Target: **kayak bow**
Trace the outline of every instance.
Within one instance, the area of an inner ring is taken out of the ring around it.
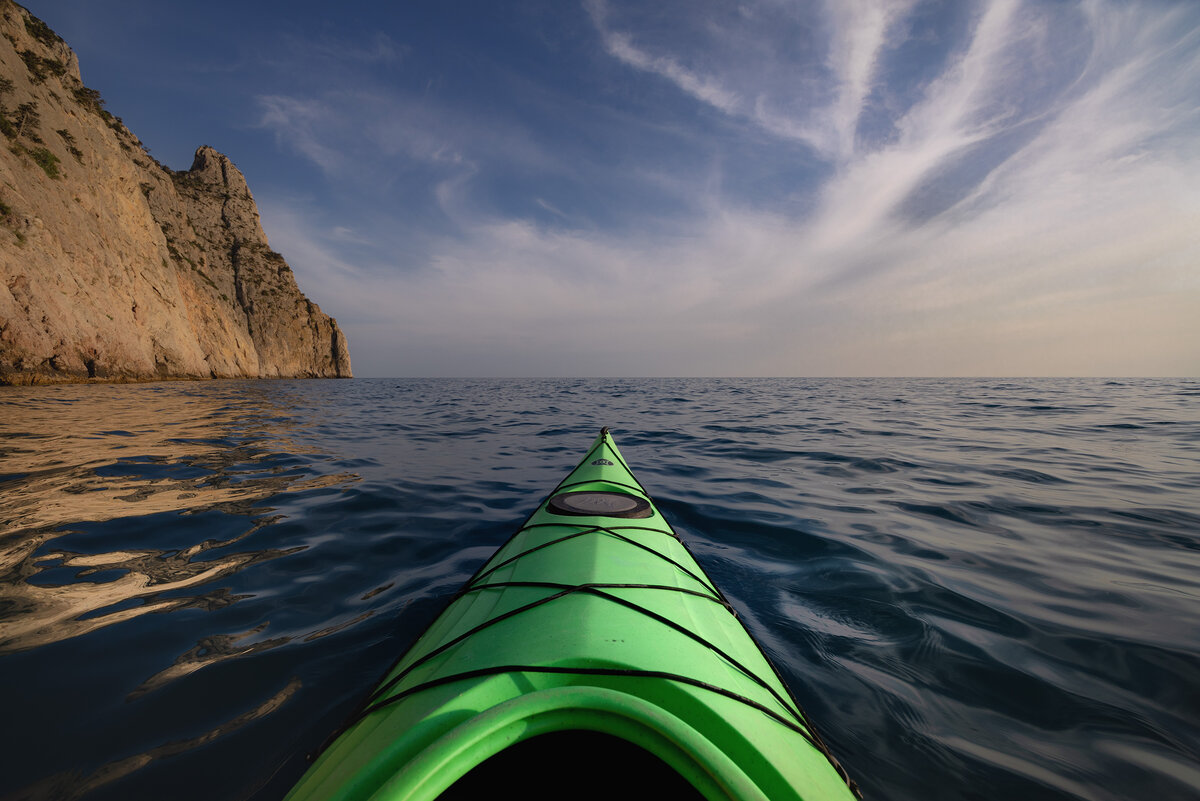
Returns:
[[[559,798],[636,796],[643,790],[717,800],[850,799],[858,792],[721,593],[656,508],[604,429],[584,458],[523,525],[460,590],[439,617],[393,667],[289,794],[289,801],[324,799],[447,799],[510,790],[527,799],[541,791]]]

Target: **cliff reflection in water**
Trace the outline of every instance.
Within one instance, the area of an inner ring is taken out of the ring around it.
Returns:
[[[322,472],[323,455],[295,440],[296,418],[288,414],[287,393],[279,383],[268,387],[249,382],[226,382],[219,390],[212,385],[70,386],[4,390],[0,404],[0,654],[58,642],[146,614],[195,607],[212,610],[241,600],[218,582],[254,564],[303,549],[251,548],[254,533],[281,518],[268,502],[285,494],[354,482],[356,475]],[[226,635],[219,647],[199,647],[181,656],[172,668],[148,681],[141,691],[214,660],[271,643],[239,644],[245,635]]]

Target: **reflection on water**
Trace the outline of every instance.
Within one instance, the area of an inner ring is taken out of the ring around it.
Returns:
[[[263,501],[287,493],[345,484],[357,478],[349,473],[318,475],[297,468],[323,456],[297,444],[291,436],[297,423],[275,394],[254,391],[254,384],[235,384],[224,392],[203,391],[173,384],[160,387],[94,386],[41,388],[5,392],[0,420],[0,494],[0,654],[48,644],[146,614],[195,607],[210,610],[239,600],[224,588],[213,588],[214,582],[249,566],[296,550],[240,548],[257,530],[276,521]],[[186,524],[194,516],[234,516],[245,520],[242,531],[222,540],[209,538],[214,526]],[[145,547],[107,550],[103,545],[141,527],[146,528]],[[191,670],[220,657],[223,649],[210,649],[203,660],[180,658]],[[58,544],[66,536],[71,547]],[[173,548],[155,547],[171,541]]]
[[[0,567],[7,576],[0,588],[0,606],[6,617],[0,624],[0,652],[29,648],[76,636],[147,613],[168,611],[187,607],[214,608],[238,600],[224,590],[170,598],[156,597],[170,591],[201,587],[256,562],[282,555],[286,551],[270,550],[230,554],[211,561],[193,561],[193,557],[213,547],[226,547],[234,541],[202,543],[177,553],[147,550],[138,552],[121,551],[88,556],[60,550],[34,556],[52,535],[34,535],[5,551]],[[39,575],[52,569],[66,569],[69,583],[42,585],[35,583]]]
[[[234,634],[220,634],[204,637],[193,647],[176,659],[172,665],[149,678],[129,694],[131,700],[159,688],[168,683],[221,660],[246,655],[276,647],[290,641],[291,637],[281,637],[259,640],[252,639],[266,630],[268,624],[264,623],[246,631]],[[237,598],[225,598],[222,602],[230,603]]]

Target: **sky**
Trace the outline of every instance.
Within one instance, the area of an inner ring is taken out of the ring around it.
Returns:
[[[1174,0],[525,0],[366,2],[127,0],[25,0],[24,5],[66,39],[79,56],[84,80],[167,167],[186,170],[198,145],[214,145],[245,173],[273,248],[285,255],[305,293],[340,322],[357,376],[1200,376],[1200,1]]]

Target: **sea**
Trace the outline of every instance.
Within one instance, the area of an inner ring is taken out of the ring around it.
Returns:
[[[0,799],[279,799],[374,682],[576,462],[605,425],[643,484],[736,609],[867,799],[1122,800],[1200,799],[1200,380],[1192,379],[393,379],[228,381],[0,388]]]

